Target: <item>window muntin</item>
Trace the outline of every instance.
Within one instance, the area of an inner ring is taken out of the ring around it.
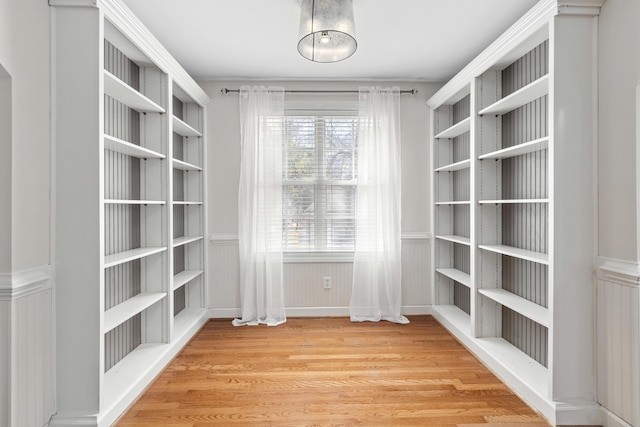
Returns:
[[[285,252],[330,252],[353,251],[355,244],[355,222],[357,159],[357,117],[350,115],[333,116],[329,115],[298,115],[286,116],[284,121],[283,178],[283,247]]]

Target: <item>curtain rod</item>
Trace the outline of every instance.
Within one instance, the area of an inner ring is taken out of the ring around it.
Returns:
[[[359,93],[359,90],[285,90],[284,93]],[[219,91],[224,94],[233,93],[239,93],[241,89],[233,89],[223,88]],[[416,95],[419,91],[416,89],[412,89],[410,90],[401,90],[399,94],[407,94]]]

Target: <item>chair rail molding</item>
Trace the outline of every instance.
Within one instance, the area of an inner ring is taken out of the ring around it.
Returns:
[[[600,257],[596,258],[596,276],[598,279],[612,282],[623,285],[634,287],[640,287],[640,263],[632,261],[619,260]]]
[[[51,288],[51,268],[49,265],[7,274],[0,274],[0,301],[8,301],[33,294]]]

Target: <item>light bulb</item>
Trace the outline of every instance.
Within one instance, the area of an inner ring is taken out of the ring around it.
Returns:
[[[331,38],[328,33],[329,32],[323,31],[321,34],[319,41],[320,44],[328,44],[331,40]]]

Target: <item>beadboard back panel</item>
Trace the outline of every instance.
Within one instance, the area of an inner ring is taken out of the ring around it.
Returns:
[[[140,194],[143,160],[105,149],[104,157],[105,179],[104,185],[105,199],[136,200],[148,197]],[[141,207],[137,205],[107,204],[105,208],[105,255],[126,251],[141,246]],[[108,310],[141,292],[141,261],[137,260],[105,269],[105,282],[104,309]],[[104,106],[105,118],[104,122],[106,134],[128,141],[134,144],[140,144],[140,113],[105,95]],[[104,338],[105,372],[112,367],[141,343],[141,316],[137,315],[107,333]],[[139,89],[140,68],[105,39],[104,68],[134,88]]]
[[[304,313],[313,313],[313,309],[344,309],[349,307],[351,291],[353,266],[351,262],[285,262],[284,267],[284,279],[285,307],[307,309]],[[236,238],[221,239],[212,241],[209,250],[209,276],[210,301],[208,306],[212,308],[214,316],[225,317],[235,316],[239,311],[240,304],[238,242]],[[419,310],[431,304],[428,274],[429,270],[429,247],[427,239],[404,239],[403,243],[402,256],[402,307],[415,307]],[[332,277],[332,288],[328,290],[323,289],[323,277]],[[318,315],[322,315],[323,311],[317,310]]]
[[[601,269],[597,281],[596,333],[597,355],[597,379],[598,401],[605,408],[632,426],[640,426],[640,289],[637,270],[632,278],[614,271]]]
[[[548,204],[544,203],[502,204],[502,244],[532,251],[548,253]],[[548,181],[547,150],[539,151],[502,160],[501,180],[502,199],[548,199]],[[543,306],[548,307],[548,266],[502,255],[502,288]],[[548,136],[547,95],[502,116],[501,125],[503,148]],[[547,367],[548,341],[546,328],[507,308],[502,306],[502,337],[543,365]],[[548,42],[544,42],[502,71],[501,80],[503,97],[534,81],[548,72]]]

